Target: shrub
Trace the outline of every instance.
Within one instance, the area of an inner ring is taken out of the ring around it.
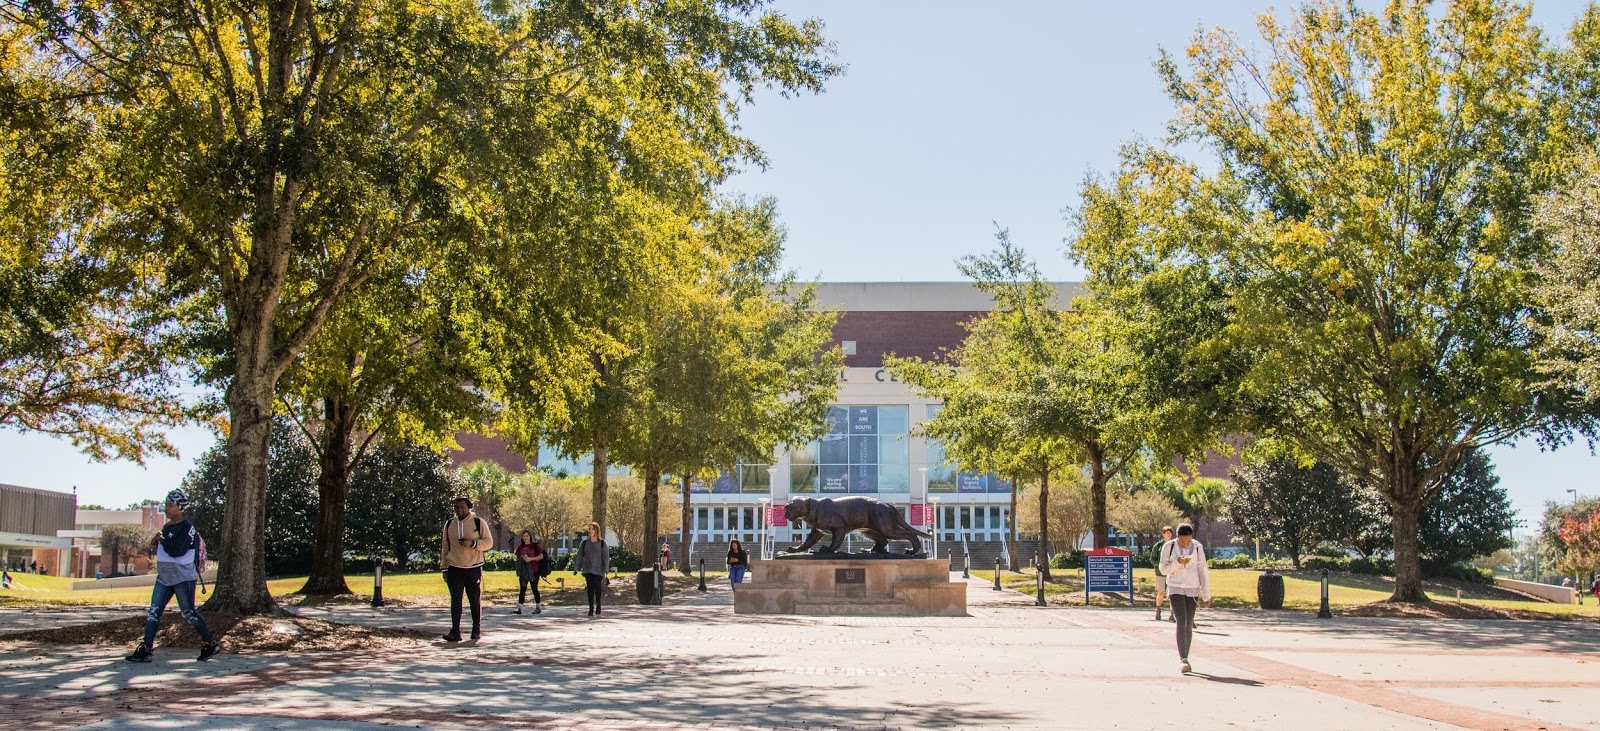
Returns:
[[[1076,549],[1057,553],[1050,558],[1049,563],[1051,568],[1060,569],[1081,569],[1084,565],[1084,552]]]
[[[516,569],[516,556],[512,553],[499,550],[489,550],[484,553],[484,571],[511,571]]]
[[[1240,554],[1230,558],[1210,560],[1208,563],[1208,568],[1215,569],[1243,569],[1255,567],[1255,563],[1251,557],[1247,554]]]
[[[632,572],[640,570],[644,564],[639,553],[628,548],[620,546],[615,546],[610,549],[611,562],[614,569],[620,572]]]

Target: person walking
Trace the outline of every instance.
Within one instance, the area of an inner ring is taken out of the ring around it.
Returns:
[[[1194,528],[1186,523],[1178,526],[1176,539],[1166,543],[1161,553],[1160,568],[1166,576],[1167,590],[1171,601],[1176,629],[1177,648],[1181,663],[1181,673],[1189,673],[1192,669],[1189,657],[1198,602],[1203,600],[1209,609],[1211,598],[1206,558],[1203,546],[1193,538]]]
[[[742,583],[747,569],[749,560],[747,552],[743,549],[742,544],[738,539],[732,539],[729,544],[726,561],[729,570],[730,588]]]
[[[589,611],[588,616],[596,616],[602,612],[602,588],[605,576],[610,571],[610,561],[609,548],[600,533],[600,528],[598,522],[589,522],[587,534],[580,544],[576,561],[576,568],[584,578]]]
[[[196,609],[194,599],[195,589],[206,560],[205,544],[199,533],[183,514],[190,503],[181,488],[168,493],[165,504],[166,523],[152,541],[152,549],[157,563],[157,576],[147,613],[143,639],[136,649],[124,658],[129,662],[148,663],[153,659],[153,645],[166,605],[175,597],[182,617],[195,629],[202,641],[198,661],[207,661],[217,654],[219,647],[203,618]]]
[[[520,615],[524,613],[527,589],[531,584],[535,603],[534,614],[542,613],[542,602],[539,586],[541,561],[545,558],[543,548],[533,537],[530,530],[523,530],[520,535],[520,541],[515,553],[519,587],[518,602],[514,614]]]
[[[444,526],[442,531],[441,568],[450,593],[451,629],[442,639],[447,642],[460,642],[462,638],[460,630],[463,594],[470,605],[471,625],[470,639],[475,640],[481,639],[481,586],[484,551],[494,545],[494,540],[485,521],[473,513],[471,500],[463,496],[453,500],[455,514]]]
[[[1162,610],[1163,602],[1167,592],[1167,582],[1166,577],[1161,568],[1162,549],[1173,540],[1173,526],[1164,526],[1161,530],[1162,540],[1155,545],[1152,554],[1152,564],[1154,568],[1155,596],[1155,620],[1159,622],[1162,618]]]

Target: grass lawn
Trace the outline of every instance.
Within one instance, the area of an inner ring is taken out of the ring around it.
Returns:
[[[1600,619],[1600,607],[1591,602],[1584,605],[1568,605],[1521,599],[1490,586],[1464,583],[1428,581],[1425,588],[1436,601],[1455,602],[1456,592],[1460,588],[1463,603],[1495,609],[1539,612],[1547,614]],[[1347,574],[1330,574],[1330,607],[1338,611],[1385,600],[1392,594],[1392,583],[1382,577]],[[1262,572],[1249,569],[1220,569],[1210,571],[1214,606],[1226,608],[1253,608],[1257,606],[1256,583]],[[1320,572],[1284,572],[1286,610],[1315,611],[1320,607]],[[1054,569],[1044,590],[1049,604],[1083,605],[1082,571]],[[1153,607],[1154,575],[1151,569],[1135,569],[1135,606]],[[1030,595],[1036,592],[1035,575],[1030,568],[1021,573],[1004,572],[1002,586]],[[1090,603],[1095,606],[1129,606],[1126,597],[1096,594]],[[974,577],[993,582],[994,571],[971,571]]]
[[[85,580],[32,575],[15,576],[26,589],[0,590],[0,606],[73,605],[147,605],[151,594],[150,587],[72,590],[71,583]],[[384,578],[384,597],[401,603],[426,605],[448,603],[448,590],[438,571],[413,574],[386,574]],[[585,603],[582,577],[572,572],[554,572],[543,580],[541,591],[545,604],[580,605]],[[483,585],[485,599],[491,603],[514,604],[517,597],[517,579],[514,571],[484,572]],[[633,573],[620,573],[613,579],[607,602],[631,605],[637,601]],[[304,585],[305,576],[269,580],[268,588],[276,598],[293,600],[299,596],[293,593]],[[372,575],[346,575],[347,585],[360,596],[346,601],[368,601],[372,588]],[[699,577],[689,578],[677,572],[668,572],[666,590],[668,594],[697,587]],[[707,583],[726,579],[726,573],[707,572]],[[196,597],[203,603],[205,597]]]

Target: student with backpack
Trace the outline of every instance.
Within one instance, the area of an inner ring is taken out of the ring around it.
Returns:
[[[205,543],[195,528],[183,515],[190,502],[183,491],[176,488],[167,495],[165,506],[167,521],[157,536],[151,540],[157,566],[157,577],[147,615],[143,640],[134,652],[124,658],[130,662],[149,663],[153,656],[153,645],[166,605],[176,597],[181,616],[196,630],[202,640],[198,661],[207,661],[217,654],[219,647],[208,627],[195,607],[194,594],[206,561]]]
[[[605,574],[609,572],[610,566],[609,548],[601,536],[598,522],[589,522],[587,534],[580,544],[573,566],[584,578],[589,611],[589,616],[596,616],[602,612],[602,590]]]
[[[549,563],[541,546],[533,537],[530,530],[523,530],[520,535],[520,542],[515,551],[519,588],[518,603],[513,613],[519,615],[524,613],[527,590],[531,584],[535,603],[534,614],[542,613],[542,603],[539,586],[539,579],[549,574]]]
[[[1168,593],[1176,623],[1176,642],[1181,664],[1180,672],[1186,674],[1192,671],[1189,656],[1195,624],[1194,619],[1198,603],[1203,600],[1209,608],[1211,600],[1206,554],[1202,545],[1193,539],[1194,528],[1187,523],[1178,525],[1176,540],[1167,542],[1162,549],[1160,567],[1167,580]]]
[[[461,642],[460,630],[463,593],[469,602],[472,624],[470,638],[475,641],[481,638],[481,586],[484,552],[494,545],[494,539],[485,521],[471,511],[471,500],[463,496],[454,499],[455,516],[444,525],[441,555],[441,567],[450,593],[452,629],[442,637],[447,642]]]

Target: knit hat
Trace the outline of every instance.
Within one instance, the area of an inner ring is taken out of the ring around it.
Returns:
[[[180,489],[175,489],[167,493],[166,500],[177,505],[180,510],[186,510],[189,506],[189,500],[184,492]]]

